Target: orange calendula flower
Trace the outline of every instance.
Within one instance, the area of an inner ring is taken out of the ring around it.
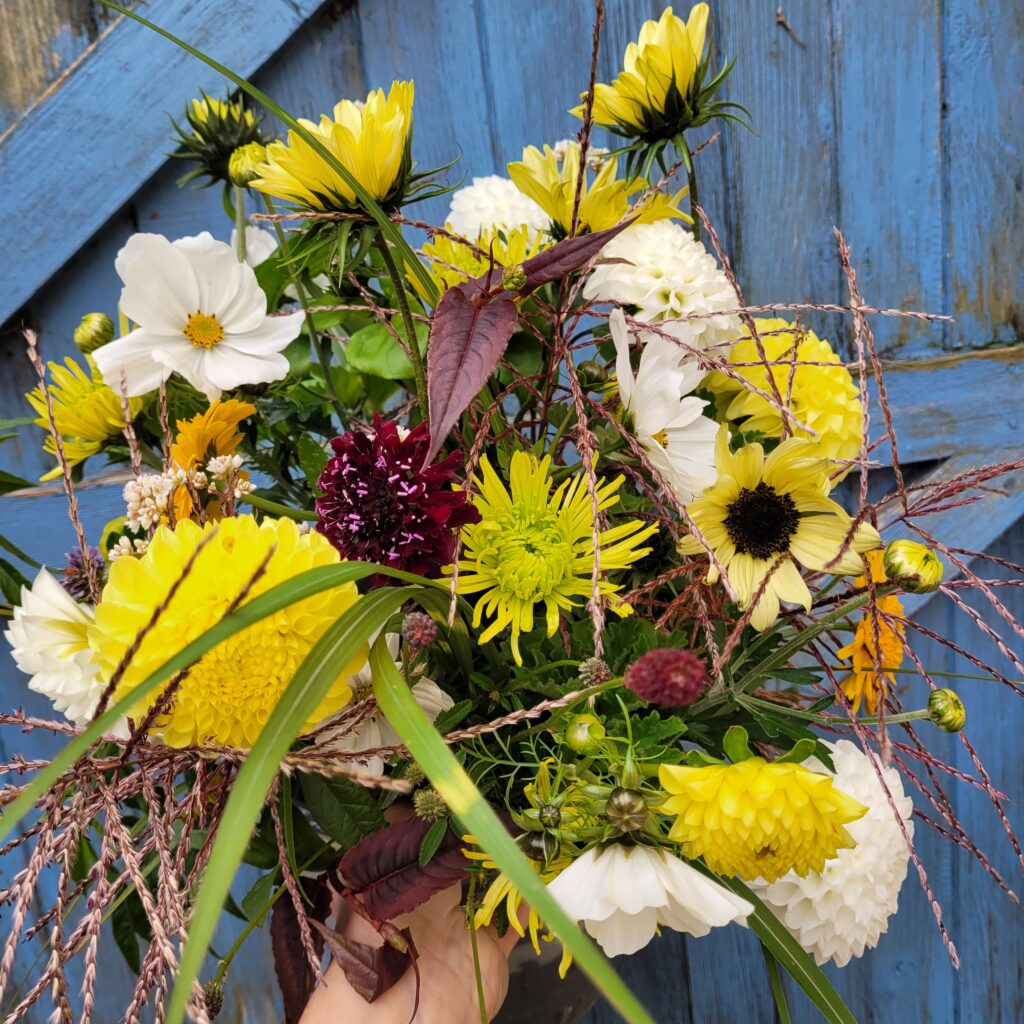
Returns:
[[[884,694],[887,683],[895,684],[894,670],[900,667],[904,658],[904,639],[905,629],[902,622],[893,623],[883,616],[903,620],[904,609],[897,595],[889,594],[878,598],[876,603],[879,614],[873,614],[870,610],[860,619],[852,642],[838,651],[838,657],[843,660],[851,659],[851,673],[841,684],[841,688],[857,713],[863,700],[870,715],[878,714],[879,692]],[[876,550],[864,554],[873,582],[878,584],[887,582],[882,552]],[[858,587],[866,587],[869,583],[867,573],[856,578],[855,583]]]

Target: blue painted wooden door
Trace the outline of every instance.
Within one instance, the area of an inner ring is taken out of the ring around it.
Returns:
[[[1024,9],[1017,0],[830,0],[721,0],[713,9],[713,45],[719,57],[738,57],[729,92],[752,111],[755,133],[730,130],[700,157],[702,196],[750,301],[846,301],[831,228],[839,224],[852,246],[861,289],[869,305],[954,313],[956,324],[937,329],[906,321],[878,321],[903,461],[919,472],[950,472],[1019,455],[1023,271]],[[94,4],[94,20],[54,15],[53,57],[16,89],[0,77],[0,196],[3,264],[0,417],[22,413],[21,394],[34,383],[16,330],[23,321],[37,326],[48,359],[72,352],[71,330],[83,312],[115,303],[114,254],[133,230],[156,230],[173,238],[211,228],[223,238],[230,232],[214,192],[179,192],[165,160],[167,119],[200,87],[217,88],[216,77],[153,37],[121,23],[104,34]],[[416,156],[422,165],[439,165],[460,153],[459,174],[497,173],[528,144],[557,141],[576,130],[568,111],[587,78],[592,0],[153,0],[146,13],[248,74],[291,113],[310,116],[399,76],[416,79]],[[833,975],[859,1021],[1010,1024],[1024,1019],[1024,928],[1020,910],[999,893],[974,860],[918,821],[918,848],[965,966],[953,971],[913,873],[905,885],[901,911],[875,953]],[[747,932],[733,928],[692,943],[670,933],[620,968],[665,1024],[769,1024],[776,1019],[756,942]],[[1019,697],[991,682],[963,680],[971,735],[1020,828],[1024,781],[1019,751],[1024,715]],[[970,509],[931,525],[950,543],[1022,564],[1021,483],[1011,482]],[[32,553],[50,558],[73,542],[60,493],[0,499],[1,530]],[[975,788],[952,781],[948,787],[960,820],[1011,885],[1020,887],[1020,867],[991,805]],[[232,982],[223,1020],[261,1022],[279,1019],[264,940],[257,938]],[[641,22],[661,11],[656,0],[609,0],[599,73],[607,81]],[[935,600],[917,609],[920,622],[1012,675],[1012,668],[961,612]],[[88,530],[119,512],[120,484],[100,481],[79,493]],[[131,980],[114,955],[106,961],[99,1020],[114,1020]],[[37,431],[4,446],[5,464],[31,478],[44,469]],[[18,50],[17,20],[50,8],[16,2],[0,33],[0,55]],[[971,672],[940,646],[914,641],[923,663],[939,671]],[[5,664],[0,703],[43,710]],[[960,745],[941,736],[932,742],[934,752],[966,772],[972,767]],[[43,753],[43,740],[0,733],[0,752]],[[845,345],[847,326],[824,315],[815,326]],[[794,993],[794,1020],[810,1023],[818,1016]],[[1005,602],[1024,619],[1024,597],[1011,588]],[[443,217],[443,201],[421,211],[428,220]],[[589,1024],[614,1021],[611,1011],[596,1009]],[[32,107],[48,76],[66,72]],[[24,969],[39,951],[28,947],[18,955]],[[1004,573],[993,561],[982,575]]]

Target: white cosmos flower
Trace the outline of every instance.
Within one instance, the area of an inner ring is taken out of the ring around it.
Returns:
[[[278,249],[278,243],[275,233],[251,224],[247,224],[245,230],[245,243],[246,247],[245,262],[250,266],[254,268],[258,266],[272,255]],[[233,251],[237,252],[237,242],[238,236],[237,229],[233,227],[230,238],[230,245]]]
[[[446,223],[452,232],[473,241],[483,233],[497,229],[514,229],[525,224],[535,235],[547,230],[552,221],[539,205],[519,191],[510,179],[495,175],[473,178],[472,184],[459,189],[453,194]]]
[[[569,916],[580,922],[609,956],[633,953],[646,946],[661,925],[701,938],[712,929],[734,921],[743,925],[754,906],[676,856],[644,846],[616,844],[600,849],[592,847],[548,884],[548,889]]]
[[[223,390],[281,379],[289,369],[282,351],[301,331],[302,312],[276,317],[267,316],[266,299],[250,266],[238,261],[232,247],[205,233],[172,242],[158,234],[135,234],[117,255],[115,267],[124,285],[119,302],[122,310],[138,327],[123,338],[110,342],[92,354],[101,373],[116,391],[123,370],[129,396],[144,395],[176,371],[212,401],[218,398]]]
[[[705,375],[695,362],[686,359],[684,352],[670,340],[651,335],[644,345],[636,375],[630,367],[630,334],[621,308],[610,315],[609,323],[616,350],[616,376],[619,395],[633,432],[654,466],[665,479],[681,502],[688,503],[715,480],[715,447],[718,425],[702,413],[708,403],[690,394]]]

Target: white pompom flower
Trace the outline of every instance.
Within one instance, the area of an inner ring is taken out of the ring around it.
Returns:
[[[857,846],[839,850],[820,873],[800,877],[791,872],[772,884],[754,883],[752,887],[820,966],[832,959],[840,968],[876,945],[898,907],[899,892],[908,872],[909,852],[905,838],[869,757],[851,741],[841,740],[832,747],[836,787],[868,808],[867,814],[846,826]],[[894,768],[882,768],[883,777],[909,836],[913,838],[912,801],[906,794],[899,774]],[[812,771],[832,774],[813,757],[804,763]]]
[[[648,944],[660,926],[665,926],[698,937],[732,922],[743,924],[754,906],[673,854],[643,846],[618,844],[587,850],[547,885],[549,891],[569,917],[581,923],[609,956],[634,953]]]
[[[473,178],[472,184],[456,191],[452,197],[446,224],[452,232],[470,240],[475,240],[485,233],[497,230],[511,230],[524,225],[530,230],[531,236],[546,231],[550,225],[550,218],[539,205],[519,191],[511,180],[497,175]]]
[[[635,318],[645,322],[673,321],[662,329],[694,349],[713,349],[713,356],[725,357],[729,347],[744,331],[739,317],[724,312],[738,308],[736,292],[713,258],[686,228],[668,219],[630,226],[602,248],[601,257],[584,286],[584,297],[590,301],[608,302],[636,308]],[[700,319],[681,321],[674,319],[695,314],[713,314]]]
[[[616,309],[608,320],[616,349],[616,380],[625,420],[653,465],[682,503],[687,504],[715,480],[715,447],[719,424],[702,414],[707,402],[691,394],[705,374],[673,341],[650,335],[643,348],[635,376],[630,363],[630,332],[621,309]]]
[[[92,355],[104,379],[116,390],[123,371],[129,397],[147,394],[176,371],[213,402],[223,391],[247,384],[268,383],[285,377],[289,364],[281,351],[301,332],[303,313],[268,317],[266,298],[250,265],[239,261],[232,247],[206,233],[172,242],[158,234],[135,234],[117,255],[115,267],[124,285],[119,302],[122,310],[138,327],[124,337],[110,342]]]

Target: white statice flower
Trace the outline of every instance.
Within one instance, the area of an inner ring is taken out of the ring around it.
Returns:
[[[254,268],[258,266],[271,256],[278,249],[278,241],[276,236],[273,232],[251,224],[247,224],[245,230],[245,261],[249,266]],[[230,246],[237,254],[238,237],[237,228],[233,228],[230,237]]]
[[[601,849],[595,847],[585,852],[548,884],[548,890],[570,918],[579,921],[609,956],[633,953],[647,945],[662,925],[701,938],[713,928],[735,922],[743,924],[754,906],[673,854],[643,846],[617,843]]]
[[[142,557],[149,545],[148,539],[131,539],[126,536],[121,536],[110,548],[107,553],[108,560],[112,562],[118,558],[128,556]]]
[[[115,267],[124,285],[120,299],[121,311],[139,327],[92,353],[103,378],[116,388],[123,372],[128,396],[146,395],[176,371],[213,402],[223,391],[245,384],[267,383],[285,377],[289,363],[281,351],[301,332],[303,312],[268,317],[266,298],[251,266],[238,260],[231,246],[205,233],[172,242],[158,234],[135,234],[117,255]]]
[[[90,606],[76,602],[44,567],[38,573],[31,588],[22,587],[20,604],[14,607],[12,617],[5,634],[18,668],[30,676],[28,688],[47,697],[56,709],[77,725],[88,724],[104,688],[93,651],[89,648],[87,634],[95,614]]]
[[[644,345],[635,376],[630,363],[630,332],[621,309],[615,309],[608,321],[616,349],[616,382],[626,421],[653,465],[664,478],[680,501],[687,504],[715,480],[715,445],[719,425],[702,413],[708,403],[691,394],[705,374],[673,341],[651,335]]]
[[[123,494],[129,528],[134,531],[152,529],[166,519],[168,507],[174,492],[180,481],[176,472],[160,474],[144,474],[129,481],[124,485]]]
[[[473,178],[472,184],[459,189],[453,194],[446,223],[451,232],[473,241],[482,234],[497,229],[509,230],[524,225],[534,234],[540,234],[550,227],[550,218],[539,205],[519,191],[511,180],[497,175]]]
[[[670,220],[630,226],[603,247],[601,257],[584,286],[584,297],[591,301],[609,302],[636,308],[635,318],[645,322],[673,321],[661,328],[692,349],[713,349],[712,354],[720,358],[728,356],[728,348],[744,331],[739,317],[721,312],[736,309],[738,302],[735,291],[714,259],[686,228]],[[715,314],[701,319],[681,321],[674,318],[696,314]]]
[[[836,788],[869,808],[866,815],[846,826],[857,846],[839,850],[835,857],[827,861],[822,872],[800,877],[791,872],[773,883],[753,882],[752,887],[820,966],[832,959],[840,968],[876,945],[898,907],[899,892],[908,872],[909,852],[903,833],[868,755],[852,742],[843,740],[831,746]],[[888,766],[881,772],[909,836],[913,838],[912,801],[906,794],[898,771]],[[813,758],[803,763],[812,771],[830,774],[825,766]]]

